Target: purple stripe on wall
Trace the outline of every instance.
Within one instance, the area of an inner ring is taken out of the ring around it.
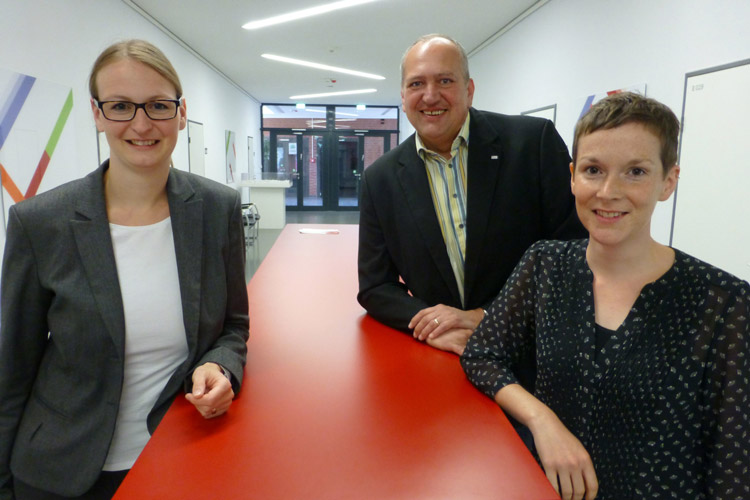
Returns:
[[[28,96],[36,78],[26,75],[18,74],[18,77],[12,88],[8,99],[0,111],[0,150],[3,146],[8,136],[12,127],[16,120]]]

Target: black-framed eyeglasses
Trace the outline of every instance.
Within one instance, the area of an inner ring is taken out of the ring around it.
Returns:
[[[155,120],[169,120],[175,118],[181,100],[161,99],[142,103],[135,103],[127,101],[97,101],[97,105],[106,119],[113,121],[128,121],[133,120],[138,109],[143,109],[148,118]]]

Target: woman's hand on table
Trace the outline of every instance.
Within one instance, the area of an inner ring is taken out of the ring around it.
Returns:
[[[550,409],[528,424],[534,438],[534,442],[544,470],[547,477],[563,500],[594,500],[598,491],[598,482],[592,461],[589,454],[578,439],[569,431]]]
[[[234,393],[229,379],[225,376],[222,368],[217,363],[205,363],[197,368],[193,373],[192,378],[193,385],[191,393],[186,394],[186,399],[195,406],[199,413],[205,418],[214,418],[226,413],[230,406],[234,397]]]

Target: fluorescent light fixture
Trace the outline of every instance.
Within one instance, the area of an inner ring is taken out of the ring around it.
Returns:
[[[366,110],[366,105],[362,104],[358,104],[357,103],[356,108],[358,111],[362,111]]]
[[[363,89],[359,90],[342,91],[314,94],[291,96],[288,98],[294,100],[299,99],[306,99],[322,97],[335,96],[348,95],[370,93],[377,92],[377,89]]]
[[[384,76],[343,68],[307,61],[281,56],[270,54],[262,54],[261,57],[272,60],[314,68],[329,71],[341,73],[378,80],[385,80]]]
[[[313,16],[341,9],[372,2],[376,0],[343,0],[335,2],[288,13],[256,21],[252,21],[245,24],[241,27],[248,30],[257,29],[273,25]]]
[[[306,108],[306,104],[304,103],[297,103],[296,105],[296,109],[304,109]]]

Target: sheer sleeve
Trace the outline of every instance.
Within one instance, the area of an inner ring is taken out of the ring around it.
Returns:
[[[497,392],[508,384],[519,383],[529,389],[532,382],[529,378],[534,364],[535,352],[536,322],[535,317],[537,285],[536,275],[540,256],[538,244],[534,244],[523,256],[498,296],[489,307],[487,316],[480,324],[469,340],[461,359],[462,366],[468,378],[479,390],[493,399]]]
[[[723,290],[711,290],[707,311],[713,311],[716,315],[703,388],[704,402],[703,437],[707,452],[707,486],[709,498],[726,499],[750,499],[750,302],[750,286],[741,282],[738,294],[728,294]]]

